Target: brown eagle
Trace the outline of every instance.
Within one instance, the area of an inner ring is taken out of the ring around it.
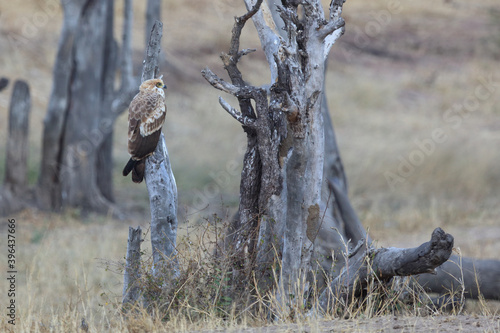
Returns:
[[[154,152],[158,143],[166,113],[165,98],[164,90],[166,87],[161,78],[144,81],[141,85],[139,93],[133,99],[129,107],[129,113],[128,120],[129,124],[128,133],[128,151],[131,157],[123,170],[123,176],[127,176],[132,170],[132,182],[139,183],[143,181],[145,169],[145,159]]]

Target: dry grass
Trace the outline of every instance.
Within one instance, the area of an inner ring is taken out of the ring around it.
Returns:
[[[413,246],[427,240],[430,231],[439,225],[455,236],[455,243],[466,257],[497,258],[499,252],[500,189],[500,85],[496,84],[494,93],[480,102],[477,110],[466,114],[456,128],[444,118],[446,111],[475,92],[481,80],[492,74],[494,82],[499,82],[498,65],[500,42],[496,33],[500,26],[500,8],[496,0],[483,0],[472,3],[456,0],[430,4],[401,2],[401,11],[391,14],[389,21],[363,45],[359,44],[360,33],[388,6],[386,1],[349,0],[345,5],[346,33],[332,50],[327,85],[329,103],[350,185],[351,200],[365,225],[380,245]],[[18,239],[20,271],[18,285],[19,331],[76,331],[82,317],[86,318],[92,331],[139,331],[203,329],[233,326],[235,322],[222,322],[209,316],[195,323],[179,317],[167,323],[144,314],[125,322],[117,313],[122,284],[121,275],[105,269],[98,258],[120,261],[125,253],[128,225],[142,224],[147,228],[148,212],[146,190],[120,177],[118,170],[127,158],[125,146],[126,117],[122,116],[115,127],[116,199],[140,218],[122,223],[98,217],[82,222],[76,210],[60,215],[25,212],[15,217],[19,222]],[[218,92],[203,81],[198,72],[206,66],[223,75],[218,53],[227,49],[233,17],[245,11],[240,0],[209,1],[166,1],[163,10],[165,29],[163,47],[166,60],[162,66],[169,89],[167,95],[169,113],[165,132],[180,195],[181,215],[206,207],[200,196],[208,197],[208,208],[185,218],[195,223],[214,212],[229,214],[237,202],[238,174],[227,171],[231,162],[240,165],[245,139],[241,129],[217,104]],[[30,181],[35,182],[37,177],[42,126],[51,87],[51,74],[61,21],[61,13],[57,8],[27,42],[12,47],[8,38],[23,33],[23,28],[49,1],[4,2],[0,6],[0,76],[29,80],[33,104],[30,125]],[[420,147],[414,142],[429,139],[436,128],[445,130],[448,139],[434,148],[404,181],[391,188],[383,175],[388,171],[397,173],[401,158],[406,159]],[[257,52],[241,63],[248,81],[262,83],[268,76],[262,53]],[[0,96],[0,179],[3,175],[7,114],[11,86]],[[135,1],[134,50],[139,64],[143,47],[143,2]],[[248,27],[241,47],[259,47],[253,27]],[[351,331],[366,329],[362,317],[353,321],[334,324]],[[471,311],[481,314],[492,306],[475,303]],[[310,323],[311,331],[321,331],[325,326]],[[239,319],[241,325],[256,325],[257,321]],[[387,317],[377,317],[371,322],[387,322]],[[395,326],[390,317],[386,329]],[[2,315],[0,328],[7,327]],[[5,290],[5,282],[1,279],[0,290]]]

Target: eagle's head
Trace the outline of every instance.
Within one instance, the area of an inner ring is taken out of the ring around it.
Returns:
[[[167,88],[163,81],[161,76],[160,78],[147,80],[142,83],[140,87],[140,91],[155,91],[161,94],[161,95],[165,95],[163,89]]]

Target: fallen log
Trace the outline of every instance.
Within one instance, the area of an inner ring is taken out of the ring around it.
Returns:
[[[319,308],[324,312],[328,313],[339,302],[345,305],[348,301],[354,297],[359,297],[366,288],[371,278],[375,278],[381,282],[388,282],[392,277],[399,276],[407,276],[425,273],[434,273],[437,268],[448,260],[451,255],[454,241],[453,236],[444,232],[441,228],[436,228],[432,234],[431,240],[415,248],[401,249],[403,248],[385,248],[375,249],[371,247],[362,252],[358,252],[362,248],[366,248],[366,245],[358,247],[357,252],[350,254],[346,264],[340,273],[321,294],[319,300]]]

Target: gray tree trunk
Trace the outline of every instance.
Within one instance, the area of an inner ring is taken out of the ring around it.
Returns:
[[[152,275],[165,283],[160,288],[168,288],[170,280],[178,276],[178,266],[176,244],[177,228],[178,224],[177,215],[177,189],[168,154],[163,134],[161,134],[158,144],[153,154],[146,159],[145,180],[150,201],[151,219],[151,238],[153,257]],[[148,80],[157,77],[159,72],[159,56],[161,48],[162,29],[164,24],[157,20],[153,26],[148,40],[142,74],[142,81]],[[125,271],[124,283],[123,300],[129,302],[134,302],[138,300],[139,292],[134,292],[129,296],[130,277],[132,273]],[[144,299],[144,306],[148,305],[151,299]],[[127,260],[127,268],[134,262]],[[139,269],[138,264],[133,266]],[[141,246],[137,243],[134,247]],[[139,275],[136,271],[134,276]]]
[[[28,137],[29,129],[29,116],[31,105],[31,101],[29,87],[25,81],[16,81],[13,88],[9,112],[9,127],[7,141],[4,186],[10,190],[15,195],[20,195],[27,190],[28,181],[27,176]]]
[[[161,15],[161,1],[159,0],[149,0],[147,1],[146,12],[146,19],[145,36],[146,48],[147,48],[150,36],[153,26],[154,25],[156,21],[160,21]]]
[[[0,216],[4,216],[24,208],[28,199],[27,159],[28,151],[29,117],[31,102],[29,87],[25,81],[16,81],[13,88],[9,111],[8,131],[6,152],[5,165],[5,176],[3,186],[0,190]]]
[[[124,272],[124,283],[122,301],[123,310],[127,311],[127,306],[136,304],[140,300],[141,294],[140,280],[141,276],[141,253],[142,231],[140,226],[136,228],[129,227],[129,233],[127,247],[126,260]]]
[[[167,149],[163,135],[162,133],[154,154],[146,159],[145,180],[150,200],[151,220],[151,238],[153,254],[153,276],[177,276],[176,242],[177,228],[177,189],[175,179],[172,171]],[[153,26],[148,41],[148,45],[142,75],[142,81],[148,80],[157,77],[159,72],[159,57],[161,49],[161,40],[163,32],[163,25],[160,21],[156,21]]]
[[[59,176],[62,155],[61,152],[62,141],[64,134],[65,124],[69,108],[70,92],[68,88],[71,82],[73,74],[73,63],[74,43],[75,37],[79,24],[81,13],[84,6],[84,1],[61,1],[64,12],[63,21],[63,26],[57,52],[53,73],[53,84],[47,112],[44,121],[41,168],[37,190],[37,198],[39,206],[43,209],[52,209],[59,210],[62,206],[61,186]]]
[[[122,57],[121,68],[122,83],[118,91],[113,88],[117,68],[116,63],[118,52],[113,36],[114,1],[72,0],[62,2],[64,10],[64,21],[54,71],[54,84],[45,121],[41,170],[37,191],[39,207],[47,209],[58,209],[68,206],[82,208],[83,212],[94,211],[106,213],[111,209],[119,216],[113,205],[112,182],[112,146],[113,124],[119,114],[125,110],[137,88],[132,78],[130,37],[132,14],[131,0],[125,0],[123,45],[120,53]]]
[[[242,110],[240,114],[223,100],[219,100],[223,108],[242,124],[247,132],[247,128],[255,131],[259,160],[253,159],[249,166],[254,167],[261,172],[248,172],[244,169],[242,176],[259,177],[241,181],[260,184],[257,207],[247,207],[243,205],[255,205],[255,202],[241,200],[248,196],[245,188],[240,188],[240,217],[247,217],[249,221],[240,221],[241,226],[260,218],[260,237],[257,241],[258,251],[252,250],[258,262],[272,262],[273,247],[277,249],[282,265],[280,272],[280,293],[283,304],[290,302],[289,296],[303,294],[304,279],[311,268],[311,261],[314,250],[314,242],[319,231],[322,195],[324,157],[324,127],[321,95],[324,82],[324,63],[333,42],[342,34],[344,22],[340,17],[342,2],[331,5],[329,20],[325,21],[322,6],[318,1],[302,5],[305,15],[299,21],[298,4],[287,2],[280,6],[280,12],[284,25],[286,37],[280,38],[268,9],[259,1],[245,0],[249,13],[236,19],[229,57],[222,57],[233,84],[223,81],[208,69],[203,70],[204,77],[215,87],[238,97]],[[246,54],[248,50],[238,51],[239,35],[244,24],[251,16],[259,34],[263,48],[270,65],[272,84],[268,92],[263,88],[242,85],[241,73],[235,69],[239,58]],[[248,98],[255,101],[255,112],[247,102]],[[259,216],[243,215],[248,211],[257,211]],[[253,147],[249,145],[246,157],[251,157]],[[257,166],[254,161],[261,161]],[[248,241],[239,243],[247,245]],[[256,237],[251,234],[246,237]]]

